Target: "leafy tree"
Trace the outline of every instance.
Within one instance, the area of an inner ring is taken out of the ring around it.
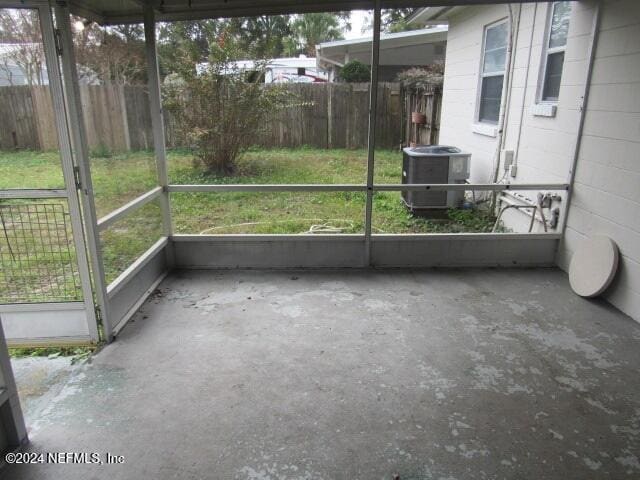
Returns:
[[[161,72],[166,75],[171,73],[175,70],[174,66],[183,62],[185,53],[194,64],[206,61],[210,54],[210,45],[217,43],[228,26],[226,20],[214,19],[183,21],[161,24],[158,39],[158,53]]]
[[[176,22],[161,25],[159,40],[159,51],[163,73],[170,73],[178,55],[183,55],[186,50],[197,62],[205,62],[211,51],[211,45],[222,42],[234,44],[233,50],[238,59],[266,59],[284,56],[296,56],[302,52],[315,57],[315,45],[324,41],[343,38],[343,32],[350,30],[350,12],[320,13],[297,15],[278,15]]]
[[[350,28],[340,20],[344,18],[344,14],[340,15],[329,13],[309,13],[300,15],[293,21],[293,30],[301,46],[302,51],[308,56],[312,57],[316,55],[315,46],[325,41],[338,40],[344,38],[343,31]]]
[[[256,67],[257,74],[247,78],[246,72],[239,69],[233,61],[240,55],[236,44],[222,40],[217,44],[210,44],[210,61],[196,72],[187,52],[183,57],[184,61],[177,65],[178,78],[168,83],[164,89],[166,97],[164,104],[174,116],[180,132],[194,148],[196,156],[210,174],[229,175],[235,172],[235,162],[239,155],[246,150],[265,126],[268,118],[276,109],[284,107],[291,95],[279,85],[265,86],[261,80],[267,64],[261,61]]]
[[[178,57],[188,53],[189,57],[196,63],[206,62],[213,49],[222,44],[233,44],[233,54],[238,59],[264,59],[282,56],[289,48],[287,43],[292,38],[291,16],[284,15],[265,16],[173,22],[162,25],[160,29],[158,50],[161,60],[161,66],[163,73],[168,74],[174,70],[173,65],[180,61]]]
[[[408,25],[407,20],[416,9],[410,8],[398,8],[396,9],[385,10],[381,18],[381,22],[383,30],[391,33],[410,30],[414,30],[420,28],[418,25]]]
[[[228,35],[229,33],[229,40],[237,42],[237,48],[243,53],[246,58],[256,58],[260,59],[275,58],[282,56],[285,49],[285,39],[292,36],[291,19],[290,15],[280,15],[270,16],[262,15],[264,16],[234,18],[229,20]]]
[[[381,31],[392,33],[403,31],[418,29],[422,27],[415,25],[409,25],[407,22],[408,17],[416,10],[412,8],[398,8],[394,9],[386,9],[381,11]],[[373,16],[371,13],[367,18],[363,26],[363,31],[372,29],[373,25]]]
[[[283,57],[295,57],[302,53],[302,49],[299,42],[295,36],[291,35],[283,40]]]
[[[341,69],[339,73],[340,79],[348,83],[369,82],[371,73],[369,66],[357,60],[353,60],[346,63]]]

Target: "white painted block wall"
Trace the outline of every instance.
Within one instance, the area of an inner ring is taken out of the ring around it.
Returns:
[[[576,174],[574,194],[571,203],[565,240],[562,244],[558,256],[558,264],[566,270],[573,252],[583,238],[597,234],[606,234],[617,242],[621,253],[621,268],[617,279],[605,296],[611,303],[634,318],[640,321],[640,3],[636,0],[609,0],[604,3],[590,93]]]
[[[495,151],[495,137],[474,133],[473,126],[475,122],[477,98],[484,26],[507,17],[506,6],[487,6],[485,7],[468,7],[450,20],[447,42],[443,96],[439,143],[456,146],[472,153],[471,174],[470,181],[474,183],[484,183],[490,180],[492,163]]]
[[[623,311],[640,321],[640,8],[640,0],[608,0],[604,3],[600,35],[576,178],[575,190],[568,220],[567,235],[559,250],[558,263],[566,271],[573,252],[583,237],[599,233],[610,235],[619,244],[622,255],[622,268],[618,279],[607,294],[608,300]],[[523,4],[514,52],[513,85],[505,133],[505,148],[516,151],[518,169],[516,178],[507,177],[508,182],[565,183],[568,179],[579,121],[581,97],[584,86],[594,7],[593,0],[585,0],[573,3],[560,95],[555,117],[534,116],[532,109],[537,99],[542,63],[542,54],[549,4]],[[445,73],[440,143],[455,145],[472,153],[471,182],[490,181],[495,164],[496,138],[474,132],[484,27],[508,16],[507,5],[467,7],[450,18]],[[505,225],[516,231],[526,231],[530,219],[516,211],[505,216]],[[538,222],[535,231],[542,230]]]
[[[509,176],[502,179],[514,183],[563,183],[567,181],[579,119],[580,82],[584,77],[590,22],[584,20],[592,14],[591,5],[575,2],[567,45],[565,69],[556,116],[551,118],[535,116],[531,108],[536,104],[542,62],[542,46],[544,41],[549,4],[523,4],[521,13],[518,6],[513,7],[514,23],[519,15],[520,26],[514,44],[512,85],[504,135],[505,149],[516,151],[518,172],[515,178]],[[491,181],[496,161],[497,137],[476,133],[476,112],[478,93],[484,26],[509,17],[508,5],[489,5],[466,8],[450,19],[446,60],[440,142],[455,145],[472,152],[471,182]],[[522,214],[514,214],[507,226],[518,231],[523,227],[517,220]],[[505,173],[500,168],[499,179]],[[523,226],[528,228],[528,221],[524,221]],[[529,197],[535,198],[535,194],[527,193]]]

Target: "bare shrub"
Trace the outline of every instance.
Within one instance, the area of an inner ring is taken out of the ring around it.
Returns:
[[[251,69],[241,68],[233,60],[235,51],[222,42],[211,53],[209,62],[200,64],[193,68],[193,63],[183,68],[165,83],[165,106],[174,116],[179,132],[195,150],[197,157],[210,174],[232,175],[236,169],[236,158],[254,143],[275,111],[285,106],[291,97],[281,85],[264,85],[263,80],[267,65],[266,61],[255,61]]]

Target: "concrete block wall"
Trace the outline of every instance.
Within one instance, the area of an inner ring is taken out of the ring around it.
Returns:
[[[621,267],[618,277],[606,294],[606,298],[619,309],[640,321],[640,3],[636,0],[606,0],[603,7],[589,100],[586,111],[585,123],[565,238],[559,250],[558,263],[564,269],[568,268],[572,254],[584,238],[597,234],[608,235],[617,242],[621,253]]]
[[[640,321],[640,0],[605,0],[602,9],[602,17],[584,133],[581,142],[574,192],[568,218],[566,240],[561,244],[557,259],[559,266],[566,270],[573,252],[585,237],[599,233],[611,236],[620,246],[622,262],[619,278],[607,293],[607,300],[625,312]],[[503,178],[513,183],[565,183],[568,179],[579,123],[581,98],[584,88],[594,12],[594,0],[573,1],[560,93],[555,116],[546,117],[534,115],[543,64],[543,47],[550,4],[526,4],[522,7],[513,58],[512,89],[504,135],[505,148],[516,152],[517,176]],[[509,16],[507,5],[485,5],[465,8],[449,18],[449,27],[441,124],[440,143],[455,145],[472,153],[471,182],[482,182],[491,180],[498,137],[476,132],[475,124],[484,27]],[[510,211],[504,218],[506,226],[515,231],[526,231],[530,218],[516,211]],[[535,192],[522,192],[530,198],[535,198]],[[540,231],[542,226],[537,221],[534,231]],[[512,9],[516,17],[519,7]]]
[[[479,81],[484,26],[508,17],[507,7],[503,5],[495,6],[471,7],[466,8],[450,20],[447,45],[439,143],[457,146],[472,153],[471,174],[470,182],[483,183],[490,180],[494,155],[496,148],[496,136],[483,134],[474,132]]]
[[[552,3],[527,4],[523,6],[514,57],[513,83],[505,132],[504,148],[515,152],[517,171],[516,177],[507,176],[506,180],[515,183],[564,183],[568,182],[580,119],[580,107],[585,85],[594,9],[594,1],[573,2],[560,90],[555,115],[550,117],[536,115],[535,108],[538,104],[544,65],[543,51],[547,36],[547,24]],[[511,210],[505,217],[505,224],[518,232],[528,228],[530,219],[519,212]],[[560,208],[566,197],[565,192],[555,192],[563,198],[553,206]],[[536,222],[533,227],[536,232],[544,231],[541,222]],[[536,192],[521,192],[534,201]]]
[[[534,116],[533,108],[536,104],[543,65],[543,48],[550,3],[526,4],[513,7],[514,24],[519,16],[519,27],[514,41],[512,87],[504,132],[504,149],[516,151],[517,177],[503,177],[504,181],[523,183],[563,183],[567,181],[579,119],[579,105],[584,79],[592,5],[584,2],[574,2],[566,52],[565,69],[555,117]],[[455,145],[472,152],[471,180],[475,182],[489,181],[495,168],[497,137],[493,132],[478,133],[476,118],[484,26],[509,17],[508,5],[486,5],[466,8],[450,18],[445,74],[440,142]],[[510,227],[519,232],[529,221],[519,222],[524,216],[516,212],[507,218]],[[527,196],[536,198],[530,191]],[[501,167],[499,177],[504,174]]]

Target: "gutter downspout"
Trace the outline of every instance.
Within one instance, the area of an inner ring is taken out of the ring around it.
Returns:
[[[564,213],[561,219],[562,224],[561,237],[556,254],[559,252],[560,245],[564,240],[571,200],[573,192],[577,165],[580,154],[587,106],[589,97],[596,50],[599,36],[599,30],[601,18],[602,3],[601,0],[596,0],[595,8],[591,30],[591,40],[587,57],[588,63],[586,71],[584,88],[581,101],[579,106],[580,114],[579,122],[574,145],[574,151],[567,183],[569,185],[565,199]]]

